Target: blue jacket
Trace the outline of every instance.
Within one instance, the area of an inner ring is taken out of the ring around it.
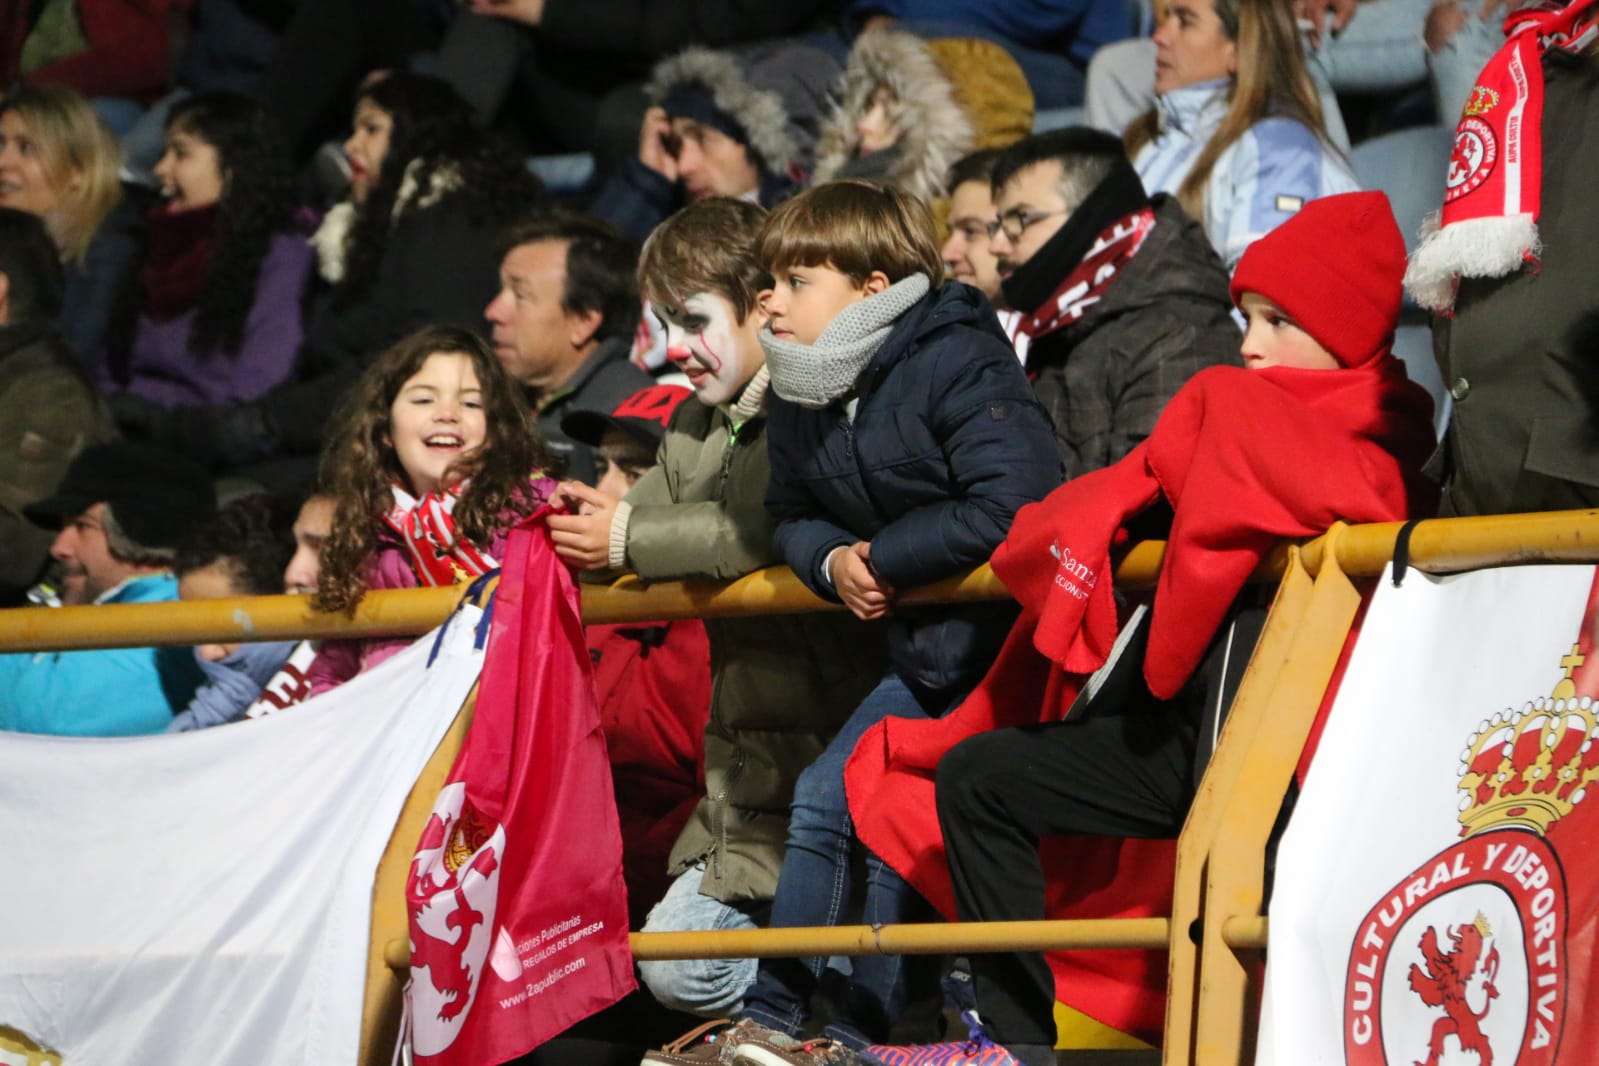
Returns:
[[[0,657],[0,730],[55,735],[110,737],[162,732],[172,720],[174,711],[190,702],[201,678],[191,647],[175,647],[8,654]],[[177,581],[169,575],[161,574],[129,580],[103,603],[163,602],[177,600]]]
[[[873,568],[892,587],[903,590],[931,583],[987,561],[1021,506],[1044,497],[1062,482],[1062,471],[1052,427],[987,302],[976,289],[949,281],[904,313],[858,380],[859,401],[852,420],[840,402],[815,411],[772,397],[767,434],[772,471],[766,504],[779,523],[773,541],[789,566],[818,596],[839,601],[822,567],[833,548],[869,540]],[[903,677],[930,688],[947,690],[974,684],[990,664],[1015,617],[1013,604],[905,608],[890,617],[889,640],[892,663]]]
[[[1320,197],[1359,190],[1348,164],[1324,139],[1298,121],[1281,115],[1260,119],[1216,159],[1207,184],[1202,224],[1229,271],[1233,270],[1249,245],[1295,214],[1303,204]],[[1174,89],[1157,99],[1158,134],[1138,152],[1132,162],[1149,194],[1177,192],[1202,150],[1219,127],[1228,107],[1226,79]]]

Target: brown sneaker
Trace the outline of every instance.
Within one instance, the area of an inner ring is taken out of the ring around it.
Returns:
[[[640,1066],[731,1066],[735,1048],[752,1033],[766,1034],[770,1032],[748,1020],[735,1023],[728,1019],[718,1019],[699,1026],[661,1048],[648,1052],[641,1060]]]
[[[735,1066],[865,1066],[873,1061],[834,1041],[822,1038],[800,1040],[779,1032],[767,1029],[758,1029],[744,1035],[735,1049],[732,1060]]]

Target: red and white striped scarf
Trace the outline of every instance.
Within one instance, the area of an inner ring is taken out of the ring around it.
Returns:
[[[1440,314],[1452,313],[1460,277],[1499,277],[1510,273],[1526,262],[1535,262],[1539,250],[1538,221],[1541,206],[1543,78],[1541,55],[1552,49],[1575,53],[1590,45],[1599,31],[1588,19],[1598,0],[1573,0],[1565,4],[1551,1],[1524,6],[1505,19],[1506,43],[1483,68],[1457,126],[1441,213],[1426,220],[1422,242],[1413,255],[1404,281],[1407,289],[1420,305]]]
[[[457,535],[452,512],[467,484],[463,482],[441,493],[427,493],[418,500],[398,484],[392,486],[394,505],[384,517],[385,523],[397,533],[408,554],[410,566],[423,586],[445,586],[478,576],[498,566],[498,561]]]
[[[1054,293],[1030,315],[1024,315],[1015,327],[1016,334],[1034,340],[1080,320],[1101,299],[1119,272],[1137,253],[1155,224],[1153,209],[1145,207],[1123,216],[1099,234],[1090,249],[1056,289]]]

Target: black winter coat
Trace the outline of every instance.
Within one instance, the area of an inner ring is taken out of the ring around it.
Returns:
[[[1051,425],[990,308],[977,289],[948,281],[902,315],[857,382],[859,400],[852,421],[841,402],[815,411],[772,397],[768,434],[772,476],[766,503],[779,524],[773,541],[787,563],[815,593],[836,602],[839,598],[822,568],[834,548],[869,540],[873,569],[895,590],[925,585],[987,561],[1021,506],[1042,498],[1062,482],[1062,470]],[[930,688],[948,691],[974,684],[991,663],[1015,616],[1015,605],[1004,603],[903,609],[890,617],[889,644],[892,663],[903,677]]]

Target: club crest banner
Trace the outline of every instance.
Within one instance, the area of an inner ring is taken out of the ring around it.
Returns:
[[[0,1063],[42,1061],[20,1050],[24,1039],[59,1055],[62,1066],[216,1066],[290,1066],[357,1062],[375,872],[406,797],[478,678],[483,656],[476,607],[462,607],[447,626],[335,690],[263,719],[178,734],[106,739],[0,734],[0,999]]]
[[[1412,571],[1397,589],[1386,579],[1376,592],[1278,855],[1258,1064],[1372,1066],[1545,1066],[1591,1062],[1599,1028],[1599,1008],[1588,994],[1599,971],[1599,821],[1599,657],[1593,649],[1599,588],[1593,566],[1504,567],[1441,579]]]

